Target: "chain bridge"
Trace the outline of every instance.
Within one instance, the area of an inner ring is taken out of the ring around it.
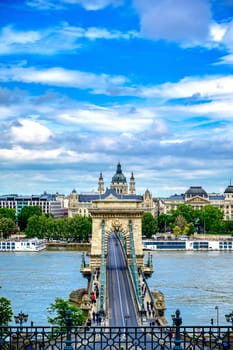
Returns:
[[[116,198],[112,194],[105,199],[94,201],[90,210],[92,217],[92,239],[88,265],[84,260],[81,269],[84,276],[87,276],[89,280],[89,295],[91,300],[97,284],[98,288],[98,296],[91,307],[91,313],[97,313],[101,319],[104,319],[106,324],[113,326],[138,325],[146,321],[151,322],[159,322],[161,325],[166,323],[164,312],[165,306],[160,293],[153,293],[149,289],[145,278],[153,273],[152,258],[149,253],[146,263],[142,247],[142,241],[141,224],[143,211],[140,200],[128,200]]]

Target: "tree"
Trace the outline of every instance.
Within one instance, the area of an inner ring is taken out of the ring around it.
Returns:
[[[212,233],[216,234],[221,232],[223,228],[223,219],[224,215],[223,211],[216,207],[211,205],[206,205],[201,209],[199,213],[200,215],[200,222],[202,229],[204,233]]]
[[[177,237],[181,234],[181,230],[180,226],[175,225],[173,229],[173,234],[174,232],[175,237]]]
[[[182,234],[184,231],[187,224],[187,222],[183,215],[179,214],[176,218],[175,222],[175,226],[178,226],[179,228],[180,233]]]
[[[152,214],[148,212],[144,212],[142,216],[142,235],[147,237],[148,238],[152,237],[152,235],[156,234],[157,230],[157,225],[154,218]]]
[[[192,223],[188,223],[185,227],[184,231],[183,232],[185,235],[190,236],[194,234],[195,232],[195,227],[193,223],[191,222]]]
[[[48,218],[44,214],[40,216],[36,215],[33,215],[29,217],[27,222],[27,226],[25,230],[25,235],[30,238],[35,237],[40,238],[44,238],[47,228],[47,222]]]
[[[13,219],[11,220],[15,222],[16,220],[16,211],[14,209],[8,208],[0,208],[0,218],[4,217],[6,218]]]
[[[233,221],[231,220],[227,220],[229,221],[224,221],[223,226],[224,224],[224,232],[227,234],[232,234],[233,236]]]
[[[159,232],[165,232],[166,234],[168,227],[170,231],[170,226],[174,221],[171,215],[163,213],[158,216],[158,228]]]
[[[15,232],[16,230],[16,225],[14,221],[11,218],[3,217],[1,218],[0,219],[0,232],[2,237],[3,235],[3,238],[7,238],[11,235],[10,234]]]
[[[48,316],[48,322],[54,325],[56,325],[61,326],[61,327],[66,325],[66,319],[67,311],[71,309],[71,313],[72,323],[75,326],[80,326],[84,324],[85,320],[85,316],[82,310],[78,307],[71,304],[67,301],[61,298],[57,297],[56,296],[55,301],[55,302],[51,304],[49,308],[47,310],[49,315]]]
[[[0,297],[0,326],[7,326],[12,319],[13,313],[11,305],[11,301],[4,297]]]
[[[42,211],[40,207],[38,206],[24,206],[18,216],[18,223],[21,231],[23,231],[26,229],[28,221],[29,218],[34,215],[40,216],[42,215]]]
[[[191,205],[183,204],[179,204],[176,210],[172,210],[171,213],[172,216],[176,218],[178,215],[182,215],[185,220],[189,223],[189,222],[193,222],[196,216],[196,211]]]

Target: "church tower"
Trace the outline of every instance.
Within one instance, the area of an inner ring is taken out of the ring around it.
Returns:
[[[110,188],[115,190],[116,192],[116,193],[124,195],[128,194],[128,187],[127,183],[126,178],[122,172],[120,161],[117,165],[117,169],[115,174],[112,178],[112,182],[111,183]]]
[[[132,171],[130,179],[130,184],[129,193],[133,195],[137,194],[136,193],[135,184],[135,179]]]
[[[103,194],[104,192],[104,182],[102,174],[102,172],[100,172],[100,174],[98,182],[98,192],[99,194]]]

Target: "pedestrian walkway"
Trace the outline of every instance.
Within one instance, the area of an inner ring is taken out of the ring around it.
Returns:
[[[167,326],[168,324],[161,310],[164,311],[163,309],[157,308],[160,306],[158,301],[154,299],[153,294],[152,294],[145,278],[143,274],[139,272],[139,282],[140,284],[143,301],[144,308],[145,312],[144,313],[143,322],[149,325],[158,326]]]
[[[107,326],[105,318],[101,317],[101,316],[98,311],[99,293],[99,278],[100,274],[99,269],[96,269],[94,274],[93,277],[92,282],[90,295],[90,299],[91,307],[89,311],[89,316],[87,321],[87,325],[90,326],[90,325],[95,326]]]

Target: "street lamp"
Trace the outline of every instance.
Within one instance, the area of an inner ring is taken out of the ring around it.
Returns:
[[[225,317],[227,322],[231,322],[231,324],[233,329],[233,310],[230,314],[226,314]]]
[[[217,318],[217,328],[219,325],[219,307],[217,306],[215,306],[215,308],[217,315],[216,320]]]
[[[181,340],[180,327],[182,323],[182,318],[180,316],[180,311],[178,308],[175,313],[175,315],[171,315],[173,323],[173,324],[176,328],[175,336],[175,340],[174,341],[175,345],[173,349],[174,350],[182,350],[181,345]]]
[[[28,315],[23,313],[22,310],[19,314],[14,316],[15,321],[18,325],[19,322],[20,326],[20,329],[22,329],[22,324],[26,322],[27,322],[28,318]]]
[[[67,331],[65,345],[64,350],[73,350],[72,343],[71,334],[71,330],[73,322],[72,316],[72,312],[69,308],[66,312],[66,319],[65,317],[66,325],[66,333]]]

